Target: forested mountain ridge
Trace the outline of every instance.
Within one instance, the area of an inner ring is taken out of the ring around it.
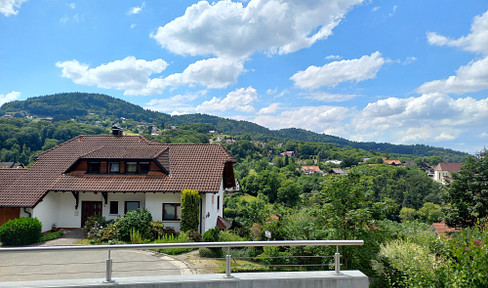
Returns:
[[[30,117],[49,118],[55,123],[61,121],[73,119],[79,123],[90,124],[105,127],[115,122],[120,122],[124,128],[131,130],[140,122],[162,128],[194,123],[203,123],[210,124],[210,128],[224,134],[243,139],[263,141],[285,141],[289,140],[328,143],[343,147],[399,154],[405,154],[417,156],[428,156],[439,155],[443,157],[447,155],[448,159],[463,159],[469,154],[448,149],[433,147],[425,145],[396,145],[385,143],[363,142],[355,142],[342,138],[329,135],[315,133],[307,130],[292,128],[277,130],[272,130],[247,121],[240,121],[203,114],[192,114],[173,116],[163,113],[151,111],[123,100],[106,95],[89,93],[62,93],[53,95],[35,97],[22,101],[15,101],[7,103],[0,107],[0,116],[8,115],[20,118]]]

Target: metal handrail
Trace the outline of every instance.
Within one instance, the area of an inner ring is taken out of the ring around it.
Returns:
[[[106,273],[105,282],[114,282],[112,279],[112,267],[111,250],[117,250],[140,249],[156,249],[179,248],[200,248],[204,247],[211,248],[227,248],[226,263],[226,278],[232,278],[231,271],[231,261],[230,248],[237,247],[254,247],[277,246],[336,246],[336,252],[334,256],[335,260],[334,266],[336,275],[340,275],[340,254],[338,250],[338,246],[351,246],[364,245],[364,240],[288,240],[284,241],[243,241],[221,242],[200,242],[178,243],[164,243],[142,244],[128,244],[106,245],[85,245],[63,246],[42,246],[20,247],[12,247],[0,248],[0,253],[5,252],[20,252],[43,251],[83,250],[108,250],[108,257],[106,261]]]

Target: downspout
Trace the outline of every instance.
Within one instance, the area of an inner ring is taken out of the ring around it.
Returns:
[[[24,206],[23,210],[27,215],[28,213],[29,218],[32,218],[32,213],[27,211],[28,210],[25,210],[29,208],[25,207]]]

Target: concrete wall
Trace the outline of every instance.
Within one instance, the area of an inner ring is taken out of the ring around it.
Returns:
[[[28,282],[5,282],[1,283],[3,288],[22,287],[104,287],[115,287],[124,288],[128,287],[143,288],[198,288],[202,287],[211,288],[316,288],[368,288],[369,284],[368,277],[359,271],[345,271],[337,277],[333,271],[315,271],[313,272],[278,272],[256,273],[237,273],[233,274],[233,278],[228,279],[224,277],[224,274],[201,274],[169,276],[137,277],[132,277],[113,279],[115,283],[103,283],[101,279],[81,279],[59,280],[44,280]]]

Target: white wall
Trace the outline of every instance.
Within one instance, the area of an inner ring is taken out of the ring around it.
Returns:
[[[162,211],[163,203],[181,203],[181,193],[148,193],[145,195],[146,199],[146,209],[150,212],[152,216],[154,221],[160,221],[164,222],[163,223],[165,227],[173,227],[176,231],[180,231],[180,221],[162,221],[162,215]]]
[[[42,225],[42,232],[51,230],[52,225],[56,223],[57,218],[58,198],[54,194],[48,193],[36,207],[32,209],[32,218],[38,218]]]
[[[223,217],[223,182],[221,182],[220,188],[218,193],[212,194],[214,193],[207,193],[202,197],[203,201],[202,202],[204,206],[202,218],[203,227],[202,228],[202,234],[208,230],[216,226],[218,216]],[[220,200],[217,199],[220,198]]]

